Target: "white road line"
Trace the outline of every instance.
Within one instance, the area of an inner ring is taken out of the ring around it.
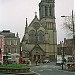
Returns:
[[[33,71],[32,72],[37,74],[35,75],[42,75],[36,72]]]
[[[46,70],[53,71],[52,69],[48,69]]]
[[[42,71],[44,70],[39,70]]]

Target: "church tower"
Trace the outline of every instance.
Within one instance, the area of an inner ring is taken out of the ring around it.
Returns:
[[[54,0],[41,0],[40,4],[39,5],[39,11],[40,19],[45,18],[55,18],[55,14],[54,10],[55,4]]]
[[[52,61],[55,57],[56,59],[57,51],[57,34],[56,29],[55,16],[55,0],[41,0],[41,2],[39,4],[39,13],[40,21],[42,25],[45,29],[45,48],[46,46],[45,50],[46,48],[45,53],[46,57],[49,57]]]
[[[51,61],[55,60],[57,53],[57,34],[56,30],[55,15],[55,8],[54,10],[55,6],[55,0],[41,0],[41,2],[39,4],[39,18],[41,19],[38,19],[37,15],[35,12],[35,16],[31,23],[28,25],[27,22],[27,18],[26,20],[26,24],[25,31],[21,44],[22,44],[21,47],[22,45],[22,50],[27,53],[26,51],[28,51],[30,60],[33,61],[37,60],[44,61],[42,60],[47,59]],[[25,56],[24,56],[25,58],[27,57]],[[25,53],[24,55],[26,55]]]

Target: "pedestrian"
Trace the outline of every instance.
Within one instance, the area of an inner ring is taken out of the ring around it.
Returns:
[[[36,67],[38,62],[37,60],[36,60],[35,59]]]

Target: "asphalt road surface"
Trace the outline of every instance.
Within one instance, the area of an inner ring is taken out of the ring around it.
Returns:
[[[39,66],[37,66],[34,64],[32,64],[31,68],[30,66],[31,71],[36,73],[38,75],[75,75],[75,72],[65,71],[67,70],[61,70],[61,66],[56,66],[54,62],[50,62],[52,63],[47,63],[43,64],[43,63],[37,65]],[[14,74],[0,74],[1,75],[16,75]]]
[[[38,65],[39,66],[34,65],[31,67],[31,71],[36,72],[36,74],[41,75],[75,75],[75,72],[65,71],[67,70],[61,70],[61,66],[56,66],[55,63],[50,63],[46,64],[48,63],[42,64],[42,63]]]

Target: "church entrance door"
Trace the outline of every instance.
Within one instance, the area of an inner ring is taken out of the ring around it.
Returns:
[[[40,59],[40,55],[34,55],[34,60],[39,60]]]

